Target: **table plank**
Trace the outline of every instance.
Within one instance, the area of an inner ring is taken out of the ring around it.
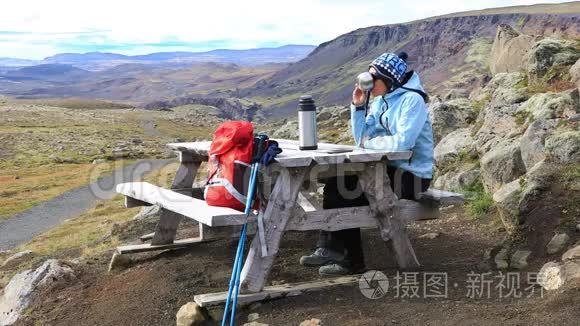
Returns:
[[[349,145],[343,145],[324,143],[318,143],[319,150],[299,150],[299,146],[297,141],[281,139],[275,139],[284,151],[276,157],[276,162],[283,167],[302,167],[311,165],[313,162],[322,165],[332,165],[352,162],[353,163],[376,162],[386,158],[390,160],[405,160],[411,158],[412,151],[390,151],[363,149]],[[184,143],[171,143],[166,146],[172,149],[183,152],[193,152],[198,156],[207,158],[211,142],[207,141],[202,142]]]

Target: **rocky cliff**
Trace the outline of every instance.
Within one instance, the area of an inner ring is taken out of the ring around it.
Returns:
[[[580,129],[578,124],[580,120],[580,43],[555,37],[539,39],[518,32],[510,26],[500,25],[496,33],[491,58],[492,78],[483,88],[472,93],[472,99],[460,98],[432,104],[430,108],[436,136],[439,140],[435,150],[437,170],[436,187],[462,191],[471,198],[471,209],[480,214],[489,213],[498,217],[506,231],[514,236],[512,245],[531,250],[535,256],[554,253],[547,246],[555,232],[560,238],[573,231],[580,208]]]

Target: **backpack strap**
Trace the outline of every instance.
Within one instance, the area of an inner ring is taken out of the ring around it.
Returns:
[[[425,103],[427,103],[429,102],[429,98],[428,94],[421,90],[411,88],[403,87],[405,86],[400,86],[400,88],[413,92],[414,92],[420,95],[423,99]]]

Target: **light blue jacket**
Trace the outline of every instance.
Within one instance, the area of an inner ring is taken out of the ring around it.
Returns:
[[[389,162],[389,165],[408,171],[421,178],[431,179],[433,175],[434,145],[431,121],[427,106],[421,95],[415,92],[400,88],[382,97],[377,97],[369,106],[367,118],[364,117],[364,109],[358,108],[351,104],[351,122],[353,135],[357,146],[363,138],[363,148],[399,151],[404,150],[412,150],[413,154],[410,160],[398,160]],[[418,74],[414,73],[404,87],[416,89],[423,91]]]

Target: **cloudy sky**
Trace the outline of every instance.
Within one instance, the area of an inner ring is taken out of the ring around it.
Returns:
[[[93,1],[71,0],[4,0],[0,12],[0,57],[39,59],[58,53],[99,51],[127,54],[139,54],[168,51],[202,51],[220,48],[239,49],[261,47],[273,47],[288,44],[318,44],[355,29],[368,26],[404,22],[436,15],[468,10],[561,1],[507,0],[436,0],[395,1],[391,0],[304,0],[281,1],[271,0],[215,0],[211,1],[189,0],[166,0],[160,1],[138,0],[105,0]]]

